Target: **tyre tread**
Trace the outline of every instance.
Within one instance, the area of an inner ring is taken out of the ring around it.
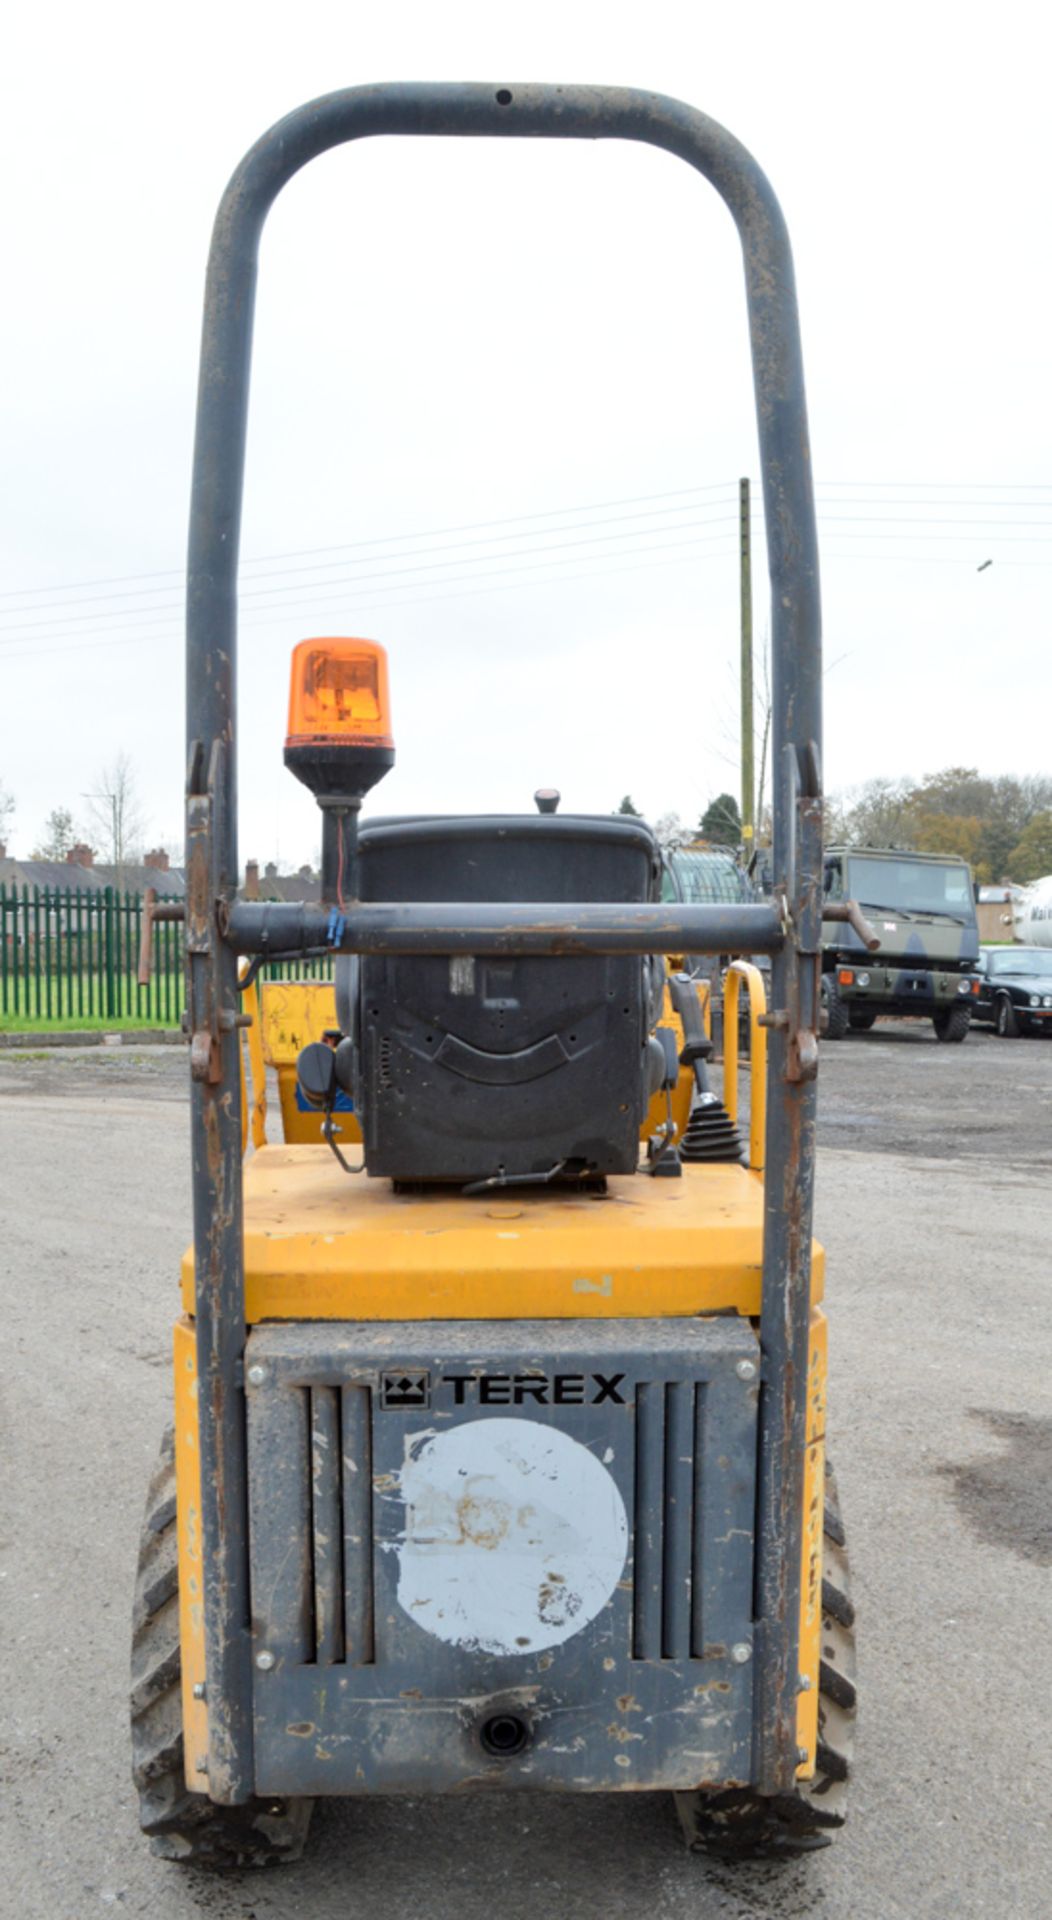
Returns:
[[[849,1029],[850,1015],[848,1006],[841,995],[834,974],[828,973],[823,975],[821,985],[822,999],[827,1017],[820,1037],[832,1041],[843,1039]]]
[[[182,1864],[221,1869],[262,1866],[294,1861],[302,1854],[312,1807],[311,1800],[253,1800],[242,1806],[222,1806],[186,1788],[182,1714],[174,1439],[171,1428],[162,1438],[160,1462],[150,1482],[140,1547],[133,1612],[131,1699],[133,1780],[139,1794],[140,1824],[156,1855]]]
[[[818,1725],[814,1777],[788,1792],[766,1798],[744,1788],[712,1793],[700,1791],[676,1793],[675,1798],[685,1838],[692,1849],[730,1861],[753,1859],[787,1860],[830,1844],[834,1832],[844,1824],[846,1794],[850,1778],[857,1696],[854,1681],[854,1609],[852,1605],[844,1534],[834,1475],[827,1468]]]

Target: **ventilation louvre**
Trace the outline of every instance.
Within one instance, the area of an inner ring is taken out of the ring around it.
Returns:
[[[636,1400],[632,1658],[644,1660],[678,1660],[703,1657],[702,1578],[703,1550],[701,1473],[704,1461],[705,1385],[691,1381],[641,1383]]]
[[[254,1616],[269,1650],[295,1666],[341,1667],[371,1665],[375,1661],[374,1594],[372,1395],[369,1386],[297,1385],[275,1395],[269,1409],[265,1462],[252,1484],[261,1502],[252,1515]]]
[[[375,1660],[374,1596],[375,1592],[373,1501],[373,1397],[367,1386],[351,1386],[342,1388],[342,1415],[341,1480],[343,1500],[343,1572],[344,1656],[346,1664],[371,1665]]]

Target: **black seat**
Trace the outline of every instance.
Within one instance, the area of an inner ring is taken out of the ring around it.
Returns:
[[[539,1177],[559,1167],[564,1176],[634,1172],[639,1157],[639,1132],[651,1092],[661,1079],[661,1057],[649,1035],[660,1013],[664,961],[634,956],[552,958],[412,957],[337,961],[337,993],[341,1027],[355,1039],[354,1083],[369,1174],[407,1182]],[[619,818],[539,814],[519,816],[382,819],[363,826],[360,838],[360,881],[363,900],[398,902],[648,902],[660,897],[660,855],[651,831],[640,821]]]

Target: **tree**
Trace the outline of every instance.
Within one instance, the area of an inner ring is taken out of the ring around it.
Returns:
[[[845,841],[851,845],[913,847],[911,801],[914,788],[912,780],[904,778],[895,780],[880,775],[844,796],[839,811]]]
[[[989,877],[986,862],[981,859],[982,823],[978,817],[937,812],[930,814],[917,813],[913,830],[913,842],[917,851],[961,856],[975,869],[977,879],[984,880]]]
[[[15,800],[13,795],[0,784],[0,839],[5,839],[15,807]]]
[[[737,846],[741,840],[742,826],[738,804],[732,795],[723,793],[709,803],[699,822],[699,831],[702,838],[710,840],[718,845]]]
[[[123,751],[118,753],[112,763],[96,777],[96,791],[85,796],[89,803],[90,821],[106,854],[106,862],[119,870],[126,865],[142,835],[145,823],[130,759]]]
[[[618,814],[631,816],[639,818],[643,817],[640,812],[635,806],[630,796],[627,793],[622,799],[616,811]]]
[[[1013,879],[1022,885],[1052,873],[1052,809],[1034,814],[1009,857],[1008,868]]]
[[[54,808],[46,819],[44,839],[33,851],[33,859],[49,861],[62,861],[77,842],[78,837],[71,812],[64,808]]]
[[[992,781],[981,776],[975,768],[953,766],[932,774],[926,774],[911,796],[913,804],[925,815],[946,814],[957,816],[979,816],[988,810]]]
[[[1034,815],[1052,809],[1052,781],[1044,777],[1004,775],[993,778],[980,775],[975,768],[954,766],[925,776],[911,797],[911,807],[918,817],[918,831],[924,836],[916,844],[932,851],[954,850],[948,841],[930,838],[931,828],[936,818],[978,822],[978,832],[972,852],[964,854],[974,865],[980,878],[996,879],[1006,871],[1013,851]],[[963,838],[959,825],[953,836],[959,844]]]
[[[1052,781],[1046,777],[1002,775],[992,781],[989,801],[983,820],[983,857],[992,880],[997,880],[1010,870],[1011,855],[1026,829],[1035,816],[1052,810]]]
[[[676,852],[689,843],[692,837],[690,830],[686,827],[678,813],[669,811],[658,819],[654,828],[655,835],[662,850],[667,853]]]
[[[1052,780],[1045,776],[981,776],[975,768],[954,766],[924,776],[919,783],[909,778],[876,778],[846,795],[831,797],[826,804],[826,842],[856,845],[890,845],[921,851],[961,854],[972,865],[979,880],[997,880],[1010,870],[1016,878],[1016,854],[1032,821],[1052,812]],[[1038,830],[1033,842],[1040,847],[1041,835]],[[1025,862],[1030,856],[1025,848],[1020,856]]]

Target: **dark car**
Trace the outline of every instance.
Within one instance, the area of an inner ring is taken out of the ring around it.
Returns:
[[[1052,948],[1015,945],[980,949],[980,991],[972,1002],[972,1022],[993,1025],[998,1034],[1005,1037],[1041,1032],[1052,1033]]]

